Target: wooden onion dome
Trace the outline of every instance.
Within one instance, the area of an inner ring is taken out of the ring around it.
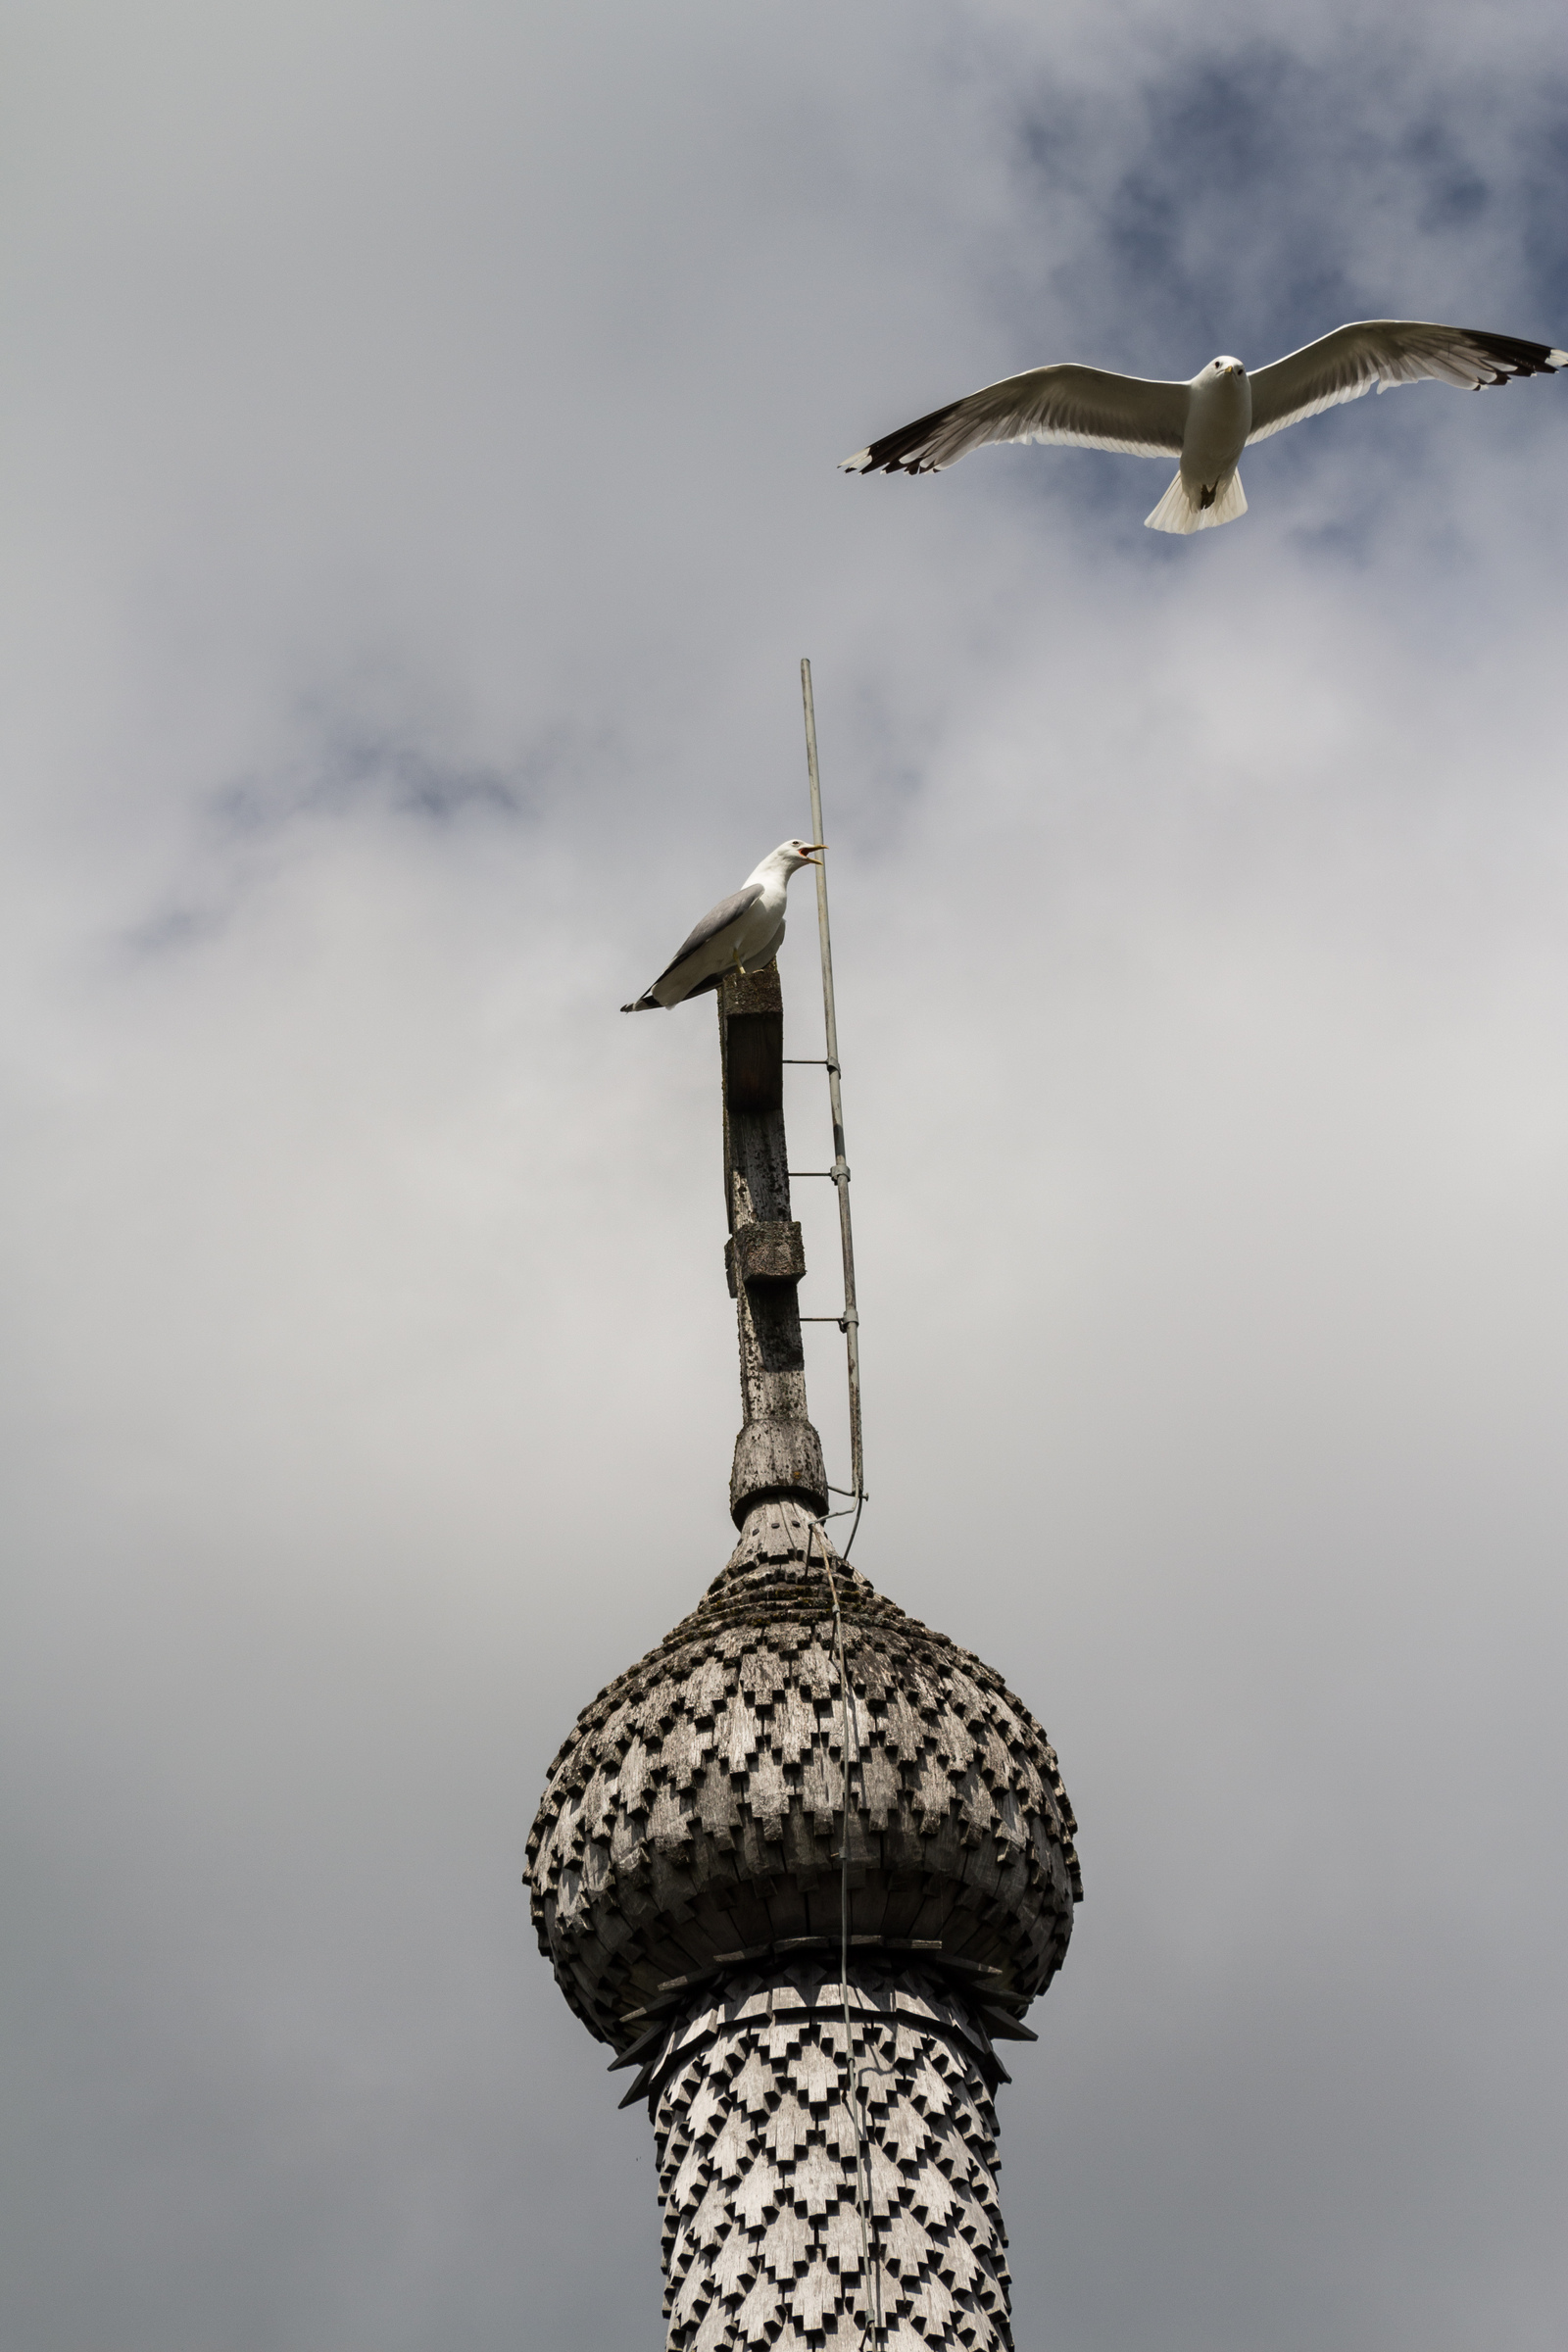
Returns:
[[[621,2049],[642,2030],[635,2014],[682,1981],[840,1939],[844,1799],[843,1718],[832,1605],[817,1531],[800,1505],[786,1500],[755,1504],[732,1559],[694,1612],[585,1709],[554,1763],[528,1847],[528,1875],[538,1939],[570,2005],[597,2035]],[[1016,2000],[1043,1992],[1063,1958],[1081,1889],[1071,1812],[1053,1749],[1039,1724],[994,1670],[899,1608],[833,1553],[850,1684],[849,1928],[858,1951],[875,1945],[912,1960],[931,1952],[988,1973],[983,1982]]]

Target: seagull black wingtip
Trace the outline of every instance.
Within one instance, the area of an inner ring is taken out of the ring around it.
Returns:
[[[900,470],[912,474],[937,468],[921,463],[921,452],[931,433],[947,421],[959,404],[951,403],[875,441],[857,456],[864,462],[847,461],[847,468],[864,474],[880,470],[891,473]]]
[[[1504,370],[1494,382],[1505,384],[1513,378],[1554,373],[1568,364],[1568,353],[1543,343],[1488,331],[1474,333],[1475,343]]]

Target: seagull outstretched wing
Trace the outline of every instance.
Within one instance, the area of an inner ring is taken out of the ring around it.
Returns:
[[[1166,456],[1181,451],[1189,404],[1188,384],[1128,376],[1074,364],[1046,366],[994,383],[884,436],[843,462],[843,470],[922,472],[949,466],[971,450],[990,443],[1020,442],[1065,443],[1149,457]]]
[[[1434,379],[1467,389],[1506,383],[1513,377],[1551,372],[1568,365],[1568,352],[1504,335],[1419,321],[1381,320],[1349,323],[1251,374],[1252,423],[1249,441],[1256,442],[1327,409],[1396,385]]]

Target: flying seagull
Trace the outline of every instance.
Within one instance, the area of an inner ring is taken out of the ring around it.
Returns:
[[[640,998],[621,1006],[623,1012],[671,1006],[714,988],[729,971],[762,967],[773,957],[784,937],[786,891],[792,874],[815,860],[815,854],[826,845],[791,839],[772,851],[757,865],[740,890],[717,904],[701,919],[666,967]]]
[[[1237,467],[1243,449],[1325,409],[1402,383],[1433,379],[1472,390],[1568,367],[1568,351],[1497,334],[1415,321],[1382,320],[1348,324],[1250,375],[1241,361],[1222,354],[1187,382],[1144,379],[1072,364],[1042,367],[989,385],[875,441],[842,463],[844,471],[924,472],[949,466],[973,449],[998,442],[1063,442],[1153,458],[1178,453],[1178,472],[1146,522],[1148,528],[1184,534],[1231,521],[1248,510]]]

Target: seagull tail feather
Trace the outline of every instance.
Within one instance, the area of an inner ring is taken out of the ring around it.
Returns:
[[[1248,504],[1239,474],[1234,472],[1219,487],[1206,506],[1190,492],[1179,469],[1159,503],[1146,519],[1146,527],[1166,532],[1188,534],[1234,520],[1246,513]]]

